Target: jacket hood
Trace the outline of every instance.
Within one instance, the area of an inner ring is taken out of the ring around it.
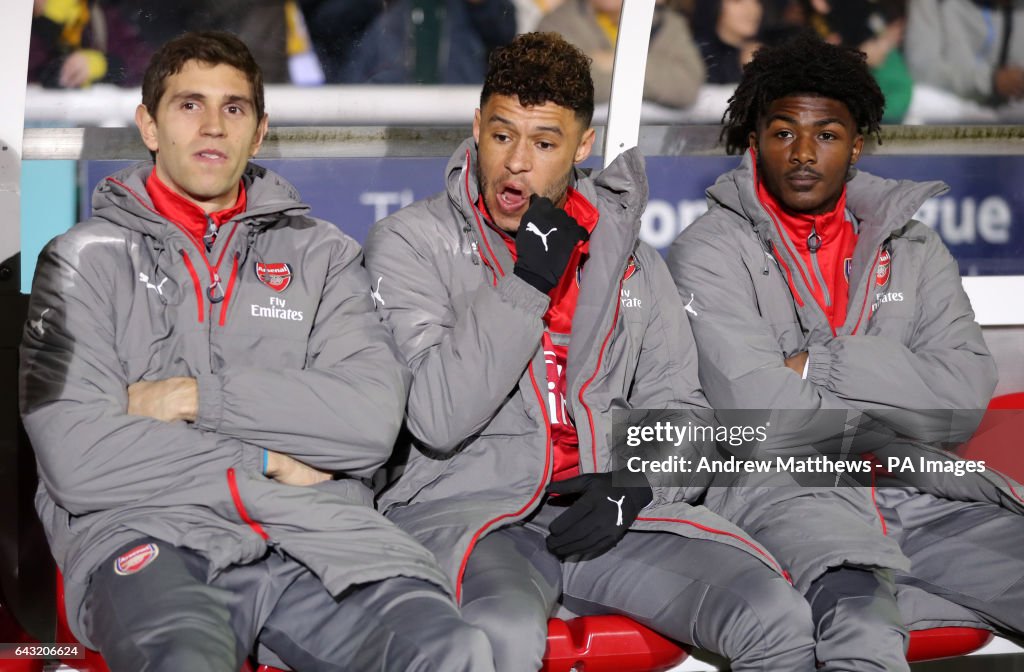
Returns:
[[[163,239],[178,229],[167,226],[168,220],[155,211],[145,186],[145,182],[154,167],[153,161],[143,161],[126,168],[102,180],[93,191],[92,204],[94,216],[158,239]],[[255,225],[276,221],[278,216],[306,214],[309,210],[309,206],[301,202],[297,190],[284,178],[254,163],[249,163],[242,175],[247,197],[247,210],[236,217],[245,223]]]
[[[602,206],[601,199],[612,199],[620,209],[634,211],[637,215],[633,220],[635,235],[639,234],[639,216],[646,206],[649,194],[649,189],[644,166],[644,160],[638,149],[632,148],[619,156],[605,169],[592,173],[587,169],[574,168],[571,185],[600,210]],[[467,215],[468,203],[475,203],[480,197],[479,184],[477,179],[478,151],[476,140],[469,136],[450,157],[446,170],[446,188],[451,202]]]
[[[861,224],[860,235],[880,241],[892,233],[904,227],[917,211],[928,199],[948,191],[949,186],[940,181],[917,182],[908,180],[895,180],[882,178],[854,169],[847,183],[847,207]],[[748,150],[737,168],[722,175],[706,192],[710,204],[716,203],[725,208],[733,211],[752,223],[761,238],[766,240],[771,223],[757,196],[754,180],[754,165],[752,154]]]

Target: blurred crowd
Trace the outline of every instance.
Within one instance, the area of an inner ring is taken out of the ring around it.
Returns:
[[[482,82],[489,52],[520,33],[536,30],[559,32],[590,55],[598,102],[607,101],[622,0],[178,0],[35,0],[28,81],[47,87],[79,88],[101,83],[138,87],[145,64],[155,47],[185,30],[222,29],[238,34],[254,52],[269,82],[308,85],[324,83],[421,83],[472,84]],[[760,45],[777,42],[796,32],[811,30],[828,42],[853,45],[862,50],[887,99],[886,123],[899,123],[908,109],[914,84],[923,83],[983,105],[996,106],[1024,98],[1024,0],[659,0],[652,25],[644,97],[650,102],[682,110],[692,105],[704,83],[725,85],[738,82],[743,68]]]

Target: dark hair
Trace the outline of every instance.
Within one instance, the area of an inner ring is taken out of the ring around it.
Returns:
[[[246,45],[237,37],[227,32],[212,31],[187,33],[165,43],[152,57],[144,75],[142,90],[142,102],[152,117],[156,118],[157,108],[166,88],[167,79],[182,71],[186,63],[193,60],[212,65],[228,65],[242,72],[249,82],[257,120],[262,120],[264,113],[264,86],[262,72]]]
[[[842,102],[852,114],[860,134],[873,134],[881,141],[880,124],[885,105],[885,98],[867,65],[865,55],[856,49],[828,44],[809,32],[803,32],[781,44],[761,48],[744,70],[742,79],[729,102],[722,120],[724,125],[722,133],[728,153],[739,153],[749,147],[749,133],[756,131],[759,120],[773,101],[791,95],[816,95]]]
[[[555,33],[534,33],[520,34],[510,43],[493,51],[489,59],[488,71],[482,89],[480,104],[482,108],[492,95],[517,96],[520,104],[524,106],[542,105],[548,102],[573,110],[585,127],[589,127],[594,112],[594,87],[590,72],[590,57]]]

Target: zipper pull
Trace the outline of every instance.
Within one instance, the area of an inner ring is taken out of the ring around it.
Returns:
[[[212,304],[216,304],[222,302],[225,298],[219,273],[214,272],[212,281],[207,290],[207,294],[209,299]]]
[[[218,232],[217,227],[211,217],[207,213],[206,217],[207,223],[207,228],[203,238],[207,253],[211,251]]]
[[[774,246],[771,240],[763,241],[763,246],[762,250],[764,255],[764,264],[762,269],[762,273],[765,277],[769,275],[769,259],[775,261],[773,256]]]
[[[821,238],[815,229],[812,224],[811,232],[807,239],[808,250],[813,254],[817,252],[821,246]]]

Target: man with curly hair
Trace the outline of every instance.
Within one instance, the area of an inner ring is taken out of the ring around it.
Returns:
[[[723,132],[729,152],[745,151],[742,163],[708,189],[709,211],[680,235],[670,250],[669,263],[696,339],[702,388],[715,409],[788,409],[773,414],[772,439],[761,448],[786,455],[873,452],[887,465],[957,459],[939,446],[961,442],[973,434],[996,383],[996,372],[953,259],[937,234],[911,217],[927,199],[945,192],[946,185],[883,179],[855,170],[867,134],[878,135],[885,101],[860,52],[804,35],[756,54],[729,104]],[[1020,560],[1024,506],[1005,480],[991,472],[944,478],[898,468],[879,482],[902,487],[816,487],[769,487],[710,491],[707,504],[725,512],[781,560],[812,607],[821,670],[909,670],[905,655],[909,630],[944,625],[969,625],[1015,633],[1024,632],[1024,561]],[[774,485],[778,479],[748,479],[747,485]]]
[[[704,508],[683,502],[683,488],[652,488],[644,477],[634,482],[612,469],[612,408],[704,408],[689,329],[663,261],[653,249],[637,240],[648,191],[642,156],[630,149],[595,175],[575,167],[592,153],[594,90],[586,55],[553,33],[522,34],[492,56],[470,138],[457,149],[446,168],[447,190],[404,209],[375,225],[365,247],[374,295],[413,373],[406,419],[411,444],[399,475],[379,497],[382,511],[433,551],[453,582],[465,619],[488,633],[501,672],[538,670],[545,647],[547,622],[560,604],[578,614],[623,613],[671,638],[723,654],[738,671],[814,669],[809,607],[786,581],[773,558],[735,526]]]

